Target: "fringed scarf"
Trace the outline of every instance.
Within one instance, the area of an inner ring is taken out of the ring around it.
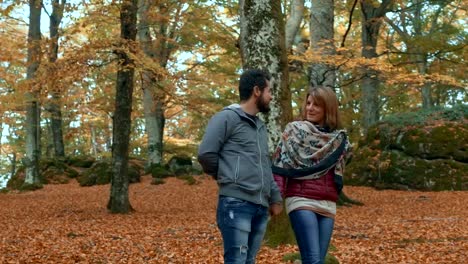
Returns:
[[[344,154],[349,144],[344,130],[338,130],[330,133],[319,130],[316,126],[307,121],[296,121],[288,124],[283,132],[282,137],[276,150],[273,156],[273,173],[290,178],[300,179],[302,180],[319,178],[327,173],[330,169],[334,167],[335,173],[335,182],[342,183],[342,179],[345,163]]]

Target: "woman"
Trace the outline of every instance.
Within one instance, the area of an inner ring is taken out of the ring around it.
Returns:
[[[338,101],[333,90],[327,87],[313,87],[308,90],[302,112],[302,121],[294,121],[287,125],[273,157],[273,172],[278,186],[286,198],[285,203],[300,251],[303,264],[316,263],[324,263],[333,229],[336,210],[336,202],[342,187],[342,178],[344,166],[344,156],[349,144],[346,138],[346,133],[341,128],[338,106]]]

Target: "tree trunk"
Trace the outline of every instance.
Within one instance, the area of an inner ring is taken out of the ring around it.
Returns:
[[[48,132],[46,135],[46,145],[45,156],[48,158],[52,158],[54,155],[54,150],[53,137],[51,136],[53,132],[52,133],[52,128],[51,123],[48,118],[45,119],[46,123],[46,128]]]
[[[111,119],[107,120],[109,121],[107,126],[104,130],[105,140],[105,151],[111,151],[112,153],[112,143],[113,145],[112,138],[112,124],[113,120]]]
[[[387,8],[394,0],[384,0],[377,8],[373,1],[369,0],[364,0],[360,2],[362,15],[362,30],[361,34],[362,42],[362,57],[369,59],[374,59],[378,57],[376,50],[380,27],[384,18]],[[362,101],[361,108],[364,133],[366,134],[369,127],[377,122],[380,116],[379,112],[380,108],[379,103],[379,88],[381,83],[379,79],[377,71],[370,69],[365,69],[364,77],[362,83]]]
[[[54,156],[57,158],[64,158],[65,156],[62,127],[62,116],[60,104],[60,98],[61,94],[59,90],[55,86],[55,77],[56,65],[54,65],[57,59],[58,55],[58,41],[59,35],[58,31],[63,15],[64,6],[66,1],[64,0],[60,3],[59,0],[53,0],[52,5],[53,11],[50,17],[50,40],[49,61],[51,66],[50,75],[53,77],[50,83],[50,87],[49,88],[52,93],[52,97],[49,106],[49,111],[51,114],[51,122],[52,132],[54,151]]]
[[[142,78],[143,102],[145,118],[145,124],[148,140],[148,162],[147,166],[158,165],[162,163],[163,151],[163,137],[165,121],[164,111],[165,107],[165,95],[158,86],[158,77],[149,70],[145,70],[142,74]],[[138,12],[139,19],[138,32],[140,43],[145,55],[156,61],[162,67],[166,67],[170,51],[167,46],[166,36],[160,36],[154,43],[150,31],[150,24],[148,13],[151,6],[149,0],[140,0]],[[162,35],[166,33],[167,24],[163,21],[159,21],[160,31]],[[160,7],[160,12],[168,11],[164,8]]]
[[[148,166],[150,167],[153,165],[158,165],[162,163],[163,147],[163,137],[165,121],[163,104],[164,98],[157,99],[155,95],[154,86],[150,84],[154,82],[147,80],[148,76],[144,73],[143,75],[142,86],[144,94],[143,102],[144,106],[145,120],[145,125],[147,133],[148,139]]]
[[[40,120],[40,113],[38,97],[38,87],[33,83],[40,63],[41,51],[41,40],[40,23],[42,0],[29,0],[29,7],[30,11],[28,37],[27,75],[27,79],[30,85],[30,89],[26,94],[26,122],[25,126],[26,130],[26,156],[23,160],[26,168],[25,184],[40,184],[39,166],[40,148],[40,128],[39,124]]]
[[[433,106],[433,102],[431,92],[431,84],[426,82],[427,83],[424,83],[421,91],[422,93],[422,108],[424,109],[428,109],[432,107]],[[428,65],[427,56],[420,51],[417,56],[418,73],[424,76],[424,75],[428,74]]]
[[[1,113],[0,116],[0,156],[1,158],[2,148],[2,144],[1,140],[2,142],[3,130],[3,113]]]
[[[312,3],[310,21],[310,45],[315,54],[320,54],[324,60],[327,56],[335,54],[334,35],[334,0],[313,0]],[[335,67],[326,63],[319,62],[315,63],[312,63],[309,68],[309,82],[311,86],[328,86],[334,89],[336,78]]]
[[[97,147],[96,130],[93,125],[90,126],[91,138],[91,153],[94,158],[97,158],[97,152],[98,154]]]
[[[241,51],[244,69],[258,68],[268,71],[272,76],[270,83],[273,99],[270,103],[271,113],[261,116],[265,123],[269,133],[269,146],[270,152],[273,152],[275,146],[279,141],[283,127],[292,119],[291,94],[288,85],[288,64],[285,46],[284,23],[284,18],[281,9],[281,0],[244,0],[240,2],[240,27],[241,29],[240,42]]]
[[[116,52],[120,63],[117,75],[115,107],[113,122],[113,136],[112,159],[113,173],[111,181],[111,189],[108,209],[113,213],[129,213],[132,209],[129,199],[128,192],[129,181],[128,174],[128,167],[129,145],[131,125],[132,98],[134,83],[134,65],[128,54],[121,50]],[[127,45],[132,51],[136,35],[137,0],[122,0],[120,16],[121,26],[121,40],[123,46]]]
[[[415,8],[412,17],[411,15],[414,26],[414,30],[416,37],[423,37],[424,17],[422,16],[424,5],[423,0],[416,0],[414,4]],[[419,46],[413,47],[410,46],[409,49],[413,48],[416,52],[415,59],[417,63],[418,73],[425,76],[428,72],[428,65],[427,52],[420,47]],[[421,89],[422,99],[422,105],[423,109],[430,109],[433,105],[431,96],[430,83],[425,83]],[[435,21],[427,21],[432,23],[430,30],[431,33],[435,27],[438,15],[433,18]],[[440,12],[437,13],[440,14]]]
[[[12,154],[12,158],[10,159],[11,165],[10,175],[10,179],[16,174],[16,170],[17,156],[16,152],[15,152],[13,153]]]
[[[286,41],[285,39],[286,50],[289,51],[294,43],[294,41],[303,18],[305,6],[304,5],[305,0],[291,0],[291,5],[290,7],[291,13],[288,19],[287,20],[285,31]]]
[[[425,75],[429,73],[430,63],[428,60],[429,53],[432,52],[427,50],[430,44],[420,45],[421,41],[430,36],[435,32],[440,30],[441,25],[438,23],[440,15],[444,15],[443,9],[445,4],[450,2],[446,2],[442,5],[436,5],[438,6],[433,16],[428,17],[423,15],[426,8],[427,1],[421,0],[417,0],[412,3],[410,8],[400,12],[400,20],[405,22],[401,22],[401,27],[397,26],[391,19],[387,18],[385,20],[400,36],[402,38],[407,50],[409,57],[417,64],[418,74]],[[422,105],[423,109],[429,109],[438,103],[432,98],[431,83],[424,83],[421,89],[422,99]],[[432,5],[430,9],[435,8]],[[408,33],[412,31],[414,33]]]

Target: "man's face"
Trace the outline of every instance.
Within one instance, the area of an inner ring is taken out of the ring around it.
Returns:
[[[266,81],[266,86],[260,95],[257,99],[256,104],[259,111],[259,112],[264,113],[268,113],[270,110],[269,104],[272,99],[271,91],[270,86],[270,82],[268,81]]]

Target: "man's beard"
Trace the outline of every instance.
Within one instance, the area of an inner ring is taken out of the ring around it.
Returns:
[[[257,107],[259,111],[259,112],[264,113],[268,113],[270,110],[269,103],[265,102],[263,98],[263,94],[257,99],[256,103]]]

